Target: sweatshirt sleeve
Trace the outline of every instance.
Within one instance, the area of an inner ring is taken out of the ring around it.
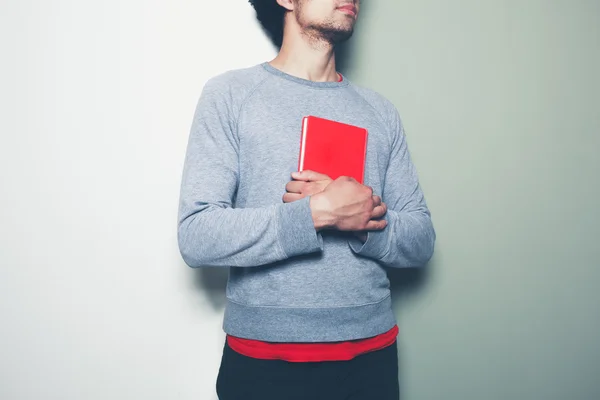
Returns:
[[[322,236],[318,235],[313,223],[308,197],[292,203],[279,203],[260,208],[236,208],[232,206],[238,183],[239,171],[238,157],[237,124],[230,90],[223,82],[212,78],[204,87],[196,108],[188,141],[181,181],[178,219],[178,245],[182,258],[189,267],[220,266],[255,267],[299,255],[323,250]]]
[[[388,206],[388,210],[384,218],[388,224],[382,231],[368,231],[366,242],[362,242],[356,238],[352,238],[349,243],[350,247],[356,254],[371,258],[391,267],[419,267],[424,265],[432,258],[436,236],[426,202],[418,180],[416,169],[411,159],[403,127],[396,108],[392,106],[390,127],[392,135],[391,153],[382,191],[382,200]]]

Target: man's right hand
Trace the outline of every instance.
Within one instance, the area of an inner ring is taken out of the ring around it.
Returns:
[[[332,228],[344,231],[358,231],[381,230],[386,227],[387,222],[381,219],[387,211],[387,207],[380,197],[373,194],[372,188],[361,184],[353,178],[341,176],[333,181],[321,192],[310,197],[310,204],[314,225],[317,230]]]

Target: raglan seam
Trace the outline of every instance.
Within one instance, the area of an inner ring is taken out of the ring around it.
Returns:
[[[350,85],[350,86],[355,93],[359,96],[377,113],[384,123],[388,128],[390,130],[388,134],[388,145],[391,150],[393,143],[393,137],[391,136],[393,132],[393,127],[389,124],[389,120],[385,118],[384,114],[376,107],[358,90],[354,84]],[[384,100],[389,102],[390,101],[384,98]],[[379,96],[384,97],[379,94]]]
[[[249,100],[256,92],[271,76],[270,77],[269,75],[265,77],[254,86],[242,101],[237,111],[237,115],[235,115],[236,121],[236,127],[238,138],[239,136],[240,120],[240,116],[243,108]]]

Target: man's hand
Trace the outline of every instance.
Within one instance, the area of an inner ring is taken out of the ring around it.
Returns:
[[[371,187],[363,185],[352,178],[342,176],[331,182],[320,192],[310,197],[310,204],[314,223],[317,230],[333,228],[343,231],[363,231],[357,233],[357,237],[366,239],[364,231],[384,229],[387,225],[387,221],[382,219],[388,209],[379,196],[374,195]]]
[[[301,172],[293,172],[292,175],[293,180],[286,185],[286,192],[283,196],[283,202],[287,203],[299,200],[307,196],[311,196],[321,192],[333,181],[329,176],[314,171],[306,170]]]

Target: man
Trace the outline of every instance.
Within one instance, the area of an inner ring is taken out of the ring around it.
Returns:
[[[252,67],[229,71],[208,80],[196,108],[189,139],[182,181],[178,228],[179,245],[182,257],[190,267],[215,266],[230,267],[223,327],[227,335],[217,382],[219,399],[397,400],[399,395],[396,337],[398,329],[391,307],[389,283],[384,267],[412,267],[425,265],[432,255],[436,236],[407,146],[402,124],[395,107],[381,95],[353,84],[335,70],[334,46],[350,37],[359,12],[359,2],[346,0],[253,0],[258,18],[274,36],[283,33],[279,55],[272,60]],[[309,114],[369,129],[364,185],[347,176],[333,180],[317,171],[297,172],[301,122]]]

